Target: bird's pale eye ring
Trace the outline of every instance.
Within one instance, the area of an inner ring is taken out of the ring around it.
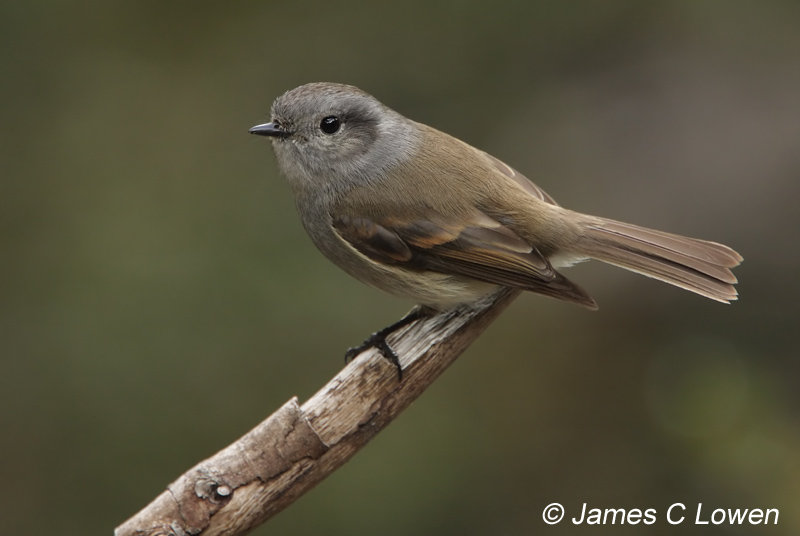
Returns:
[[[335,116],[327,116],[321,120],[320,125],[320,129],[325,133],[330,135],[336,133],[340,128],[341,124],[339,118]]]

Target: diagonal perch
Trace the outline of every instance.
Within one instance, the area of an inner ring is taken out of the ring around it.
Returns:
[[[403,380],[399,383],[396,368],[373,349],[364,351],[301,407],[295,397],[237,441],[183,474],[147,506],[115,530],[115,536],[196,535],[241,535],[249,532],[283,509],[343,464],[418,397],[482,332],[520,292],[504,289],[470,307],[462,307],[417,321],[389,336],[389,342],[398,354],[403,371]]]

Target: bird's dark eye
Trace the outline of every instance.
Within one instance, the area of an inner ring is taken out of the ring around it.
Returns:
[[[340,120],[335,116],[329,116],[322,119],[320,124],[320,128],[324,133],[329,134],[334,134],[339,130],[340,126]]]

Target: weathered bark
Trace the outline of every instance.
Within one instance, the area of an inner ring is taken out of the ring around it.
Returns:
[[[397,368],[372,349],[363,352],[301,407],[295,397],[239,440],[185,473],[145,508],[115,530],[117,536],[144,535],[239,535],[247,533],[287,506],[343,464],[424,391],[480,334],[520,292],[505,290],[471,307],[460,308],[414,322],[391,335],[388,341],[399,357],[404,377],[399,381]]]

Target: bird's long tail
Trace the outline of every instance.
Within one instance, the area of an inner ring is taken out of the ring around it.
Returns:
[[[614,265],[657,279],[721,302],[727,303],[737,299],[737,292],[733,285],[738,282],[730,269],[740,264],[743,259],[736,251],[722,244],[677,235],[601,218],[587,217],[582,223],[583,230],[575,245],[575,252]]]

